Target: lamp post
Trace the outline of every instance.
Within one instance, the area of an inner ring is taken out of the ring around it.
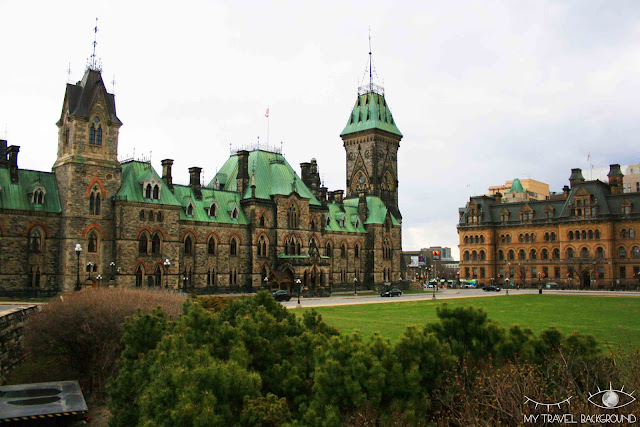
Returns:
[[[168,280],[169,270],[170,264],[171,264],[169,259],[168,258],[164,260],[165,272],[165,289],[168,289]]]
[[[266,290],[268,287],[268,278],[269,277],[265,276],[263,282],[264,280],[264,284]]]
[[[541,281],[542,273],[540,272],[537,273],[538,279],[538,284],[539,294],[542,294],[542,288]]]
[[[101,287],[101,283],[103,278],[101,274],[98,274],[97,278],[98,282],[98,287]]]
[[[183,292],[186,292],[187,288],[187,277],[185,273],[182,278],[183,282]]]
[[[112,261],[109,265],[110,265],[111,271],[111,275],[110,280],[115,280],[115,269],[116,265],[115,262]]]
[[[439,283],[439,279],[436,275],[435,280],[436,278],[436,282],[433,287],[432,299],[436,299],[436,292],[437,284]]]
[[[80,244],[76,244],[75,249],[75,250],[77,257],[77,280],[76,285],[74,289],[75,291],[79,291],[81,289],[80,278],[79,261],[80,255],[82,251],[82,248]]]
[[[354,283],[354,296],[357,297],[357,284],[358,280],[357,277],[354,277],[353,281]]]
[[[88,278],[89,281],[91,281],[91,277],[92,267],[94,264],[92,262],[88,262],[87,265],[87,269],[89,273]]]
[[[297,306],[300,307],[301,307],[300,295],[301,293],[301,281],[298,277],[296,280],[296,282],[298,289],[298,299]]]

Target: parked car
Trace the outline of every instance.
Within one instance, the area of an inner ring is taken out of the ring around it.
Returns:
[[[291,293],[289,291],[285,290],[278,290],[272,292],[272,296],[274,297],[276,301],[290,301],[291,297]]]
[[[388,290],[384,291],[379,295],[382,297],[389,297],[400,296],[402,295],[402,291],[401,290],[397,288],[395,288]]]
[[[493,285],[488,285],[490,286],[486,286],[482,289],[485,291],[489,291],[500,292],[500,288]]]
[[[560,289],[560,287],[557,283],[553,282],[549,282],[545,284],[545,288],[548,289]]]

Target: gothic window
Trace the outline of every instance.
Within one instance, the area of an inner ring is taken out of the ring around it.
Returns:
[[[326,245],[325,254],[325,256],[330,257],[332,257],[332,247],[330,242],[329,241]]]
[[[207,251],[208,255],[215,255],[216,253],[216,241],[214,237],[210,237],[207,244]]]
[[[32,198],[32,203],[35,204],[41,205],[43,204],[45,192],[42,188],[36,188],[33,193]]]
[[[604,259],[604,249],[602,247],[598,247],[596,250],[596,258],[602,259],[603,257]]]
[[[229,276],[229,284],[232,285],[236,285],[237,283],[237,272],[235,268],[234,268],[230,271]]]
[[[101,144],[102,146],[102,129],[100,123],[97,127],[96,132],[96,145],[100,146]]]
[[[354,248],[354,256],[357,260],[360,256],[360,248],[359,244],[356,244]]]
[[[92,123],[89,129],[89,144],[94,145],[95,145],[95,132],[96,130],[94,124]]]
[[[159,254],[161,251],[161,240],[159,234],[160,233],[154,233],[153,237],[152,238],[152,246],[151,253],[154,254]]]
[[[342,243],[340,253],[341,258],[345,259],[347,255],[347,251],[345,243]]]
[[[144,273],[141,265],[138,265],[138,266],[135,273],[135,286],[137,287],[141,287],[143,282]]]
[[[35,270],[32,266],[31,273],[31,286],[38,288],[40,287],[40,281],[41,276],[39,267],[37,266],[36,265]]]
[[[289,207],[287,211],[287,225],[289,229],[293,229],[298,227],[298,214],[297,207],[292,203]]]
[[[89,214],[92,215],[100,215],[101,203],[101,196],[99,191],[97,187],[92,190],[92,191],[90,195],[89,202]]]
[[[154,286],[158,287],[162,287],[162,268],[159,266],[161,265],[157,265],[155,270],[154,277]]]
[[[326,227],[329,227],[330,225],[330,215],[327,214],[326,219]]]
[[[96,233],[92,231],[89,235],[88,242],[88,247],[87,249],[88,253],[97,253],[98,241],[97,235]]]
[[[266,223],[265,219],[265,215],[263,213],[260,217],[259,223],[260,227],[265,227]],[[314,220],[312,222],[312,230],[315,230],[315,217]]]
[[[239,209],[236,207],[234,207],[231,213],[231,218],[235,220],[237,220],[239,216]]]
[[[145,233],[144,233],[142,234],[141,234],[138,240],[138,250],[140,254],[147,254],[148,250],[148,239]]]
[[[230,255],[232,256],[236,256],[238,251],[238,245],[237,241],[235,237],[233,237],[230,242]]]
[[[156,184],[153,188],[153,199],[159,200],[160,198],[160,187]]]
[[[162,220],[162,212],[160,211],[158,211],[156,215],[156,218],[158,222],[161,222]]]
[[[207,286],[211,286],[216,284],[216,274],[215,269],[210,269],[212,270],[208,270],[207,275]]]
[[[217,213],[217,205],[216,203],[212,203],[209,208],[209,216],[212,217],[216,217]]]
[[[267,248],[268,246],[267,240],[264,234],[262,234],[259,239],[258,242],[257,252],[259,257],[260,256],[264,257],[268,256]]]
[[[142,220],[146,219],[145,218],[145,211],[143,210],[141,210],[139,214],[139,218]]]
[[[151,199],[152,193],[152,188],[151,184],[147,184],[145,188],[145,198],[150,199]]]
[[[296,244],[296,253],[297,255],[301,255],[301,245],[300,241],[297,241]]]
[[[42,250],[42,239],[41,234],[39,230],[35,228],[34,228],[30,231],[29,236],[29,251],[32,253],[40,253]]]
[[[190,236],[188,236],[185,238],[184,245],[184,251],[185,255],[192,255],[193,253],[193,241]]]

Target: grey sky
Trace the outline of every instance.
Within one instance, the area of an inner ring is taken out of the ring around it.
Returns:
[[[404,135],[399,153],[400,207],[403,214],[403,248],[408,250],[435,245],[451,246],[457,256],[457,211],[469,198],[509,179],[528,177],[549,183],[554,192],[567,183],[571,168],[580,167],[589,179],[588,152],[596,168],[639,162],[636,137],[640,132],[640,79],[640,7],[636,1],[494,1],[332,2],[192,1],[186,2],[0,1],[1,32],[0,53],[0,137],[7,136],[10,144],[21,145],[19,162],[22,168],[49,170],[56,157],[57,127],[70,62],[73,83],[81,78],[91,49],[95,16],[99,17],[98,56],[102,59],[104,80],[110,83],[114,75],[118,115],[124,123],[120,135],[120,156],[152,154],[152,163],[159,171],[162,158],[174,158],[174,179],[187,183],[189,166],[202,166],[207,182],[228,157],[230,145],[243,146],[267,139],[266,107],[270,107],[270,144],[283,143],[285,156],[294,167],[315,156],[326,185],[331,189],[345,188],[345,158],[339,133],[346,123],[367,63],[367,31],[371,27],[375,69],[383,81],[394,118]]]

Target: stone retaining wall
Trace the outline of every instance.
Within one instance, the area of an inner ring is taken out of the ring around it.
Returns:
[[[9,311],[0,316],[0,385],[4,384],[9,370],[23,359],[25,355],[23,340],[23,328],[26,317],[38,309],[36,305],[17,308]]]

